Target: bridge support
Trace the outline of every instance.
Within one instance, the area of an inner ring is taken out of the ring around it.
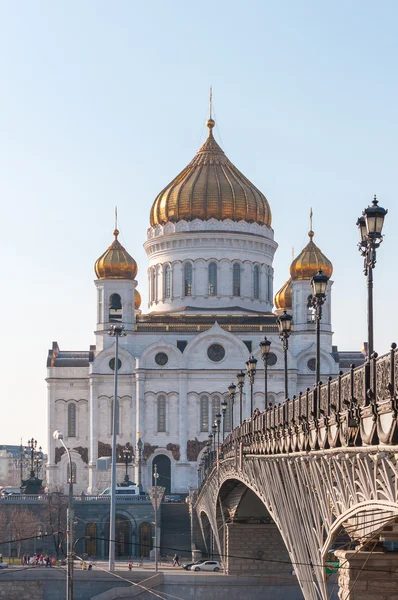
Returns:
[[[340,600],[398,600],[398,552],[361,551],[349,550],[351,551],[336,550],[334,554],[338,557],[340,564],[338,579]]]
[[[276,524],[254,524],[228,523],[226,527],[226,554],[225,561],[228,574],[245,575],[249,574],[265,576],[269,575],[274,577],[283,576],[285,582],[292,572],[292,567],[289,556]]]

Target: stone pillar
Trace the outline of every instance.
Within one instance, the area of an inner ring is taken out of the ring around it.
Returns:
[[[48,451],[47,474],[47,482],[49,490],[52,491],[57,482],[56,471],[57,471],[57,467],[55,463],[55,441],[53,438],[53,432],[57,429],[56,425],[55,410],[55,395],[56,385],[54,381],[47,381],[48,407],[48,440],[47,445]],[[19,485],[23,484],[19,481]]]
[[[270,576],[277,580],[279,576],[282,582],[286,583],[286,577],[291,575],[292,567],[288,552],[277,527],[274,523],[266,524],[251,524],[230,523],[226,524],[226,567],[228,574]]]
[[[139,438],[141,438],[142,443],[145,444],[145,437],[146,433],[145,428],[145,373],[136,371],[135,409],[136,413],[136,432],[135,432],[137,443]],[[138,482],[139,477],[138,470],[139,472],[138,457],[138,450],[137,452],[137,459],[135,473],[135,481]],[[141,467],[141,474],[143,480],[143,461]],[[142,485],[143,481],[141,481]]]
[[[180,462],[187,462],[187,437],[188,425],[187,402],[187,373],[180,373],[179,376],[179,433],[180,455]]]
[[[340,550],[336,550],[334,553],[340,562],[340,567],[338,573],[339,595],[339,600],[398,600],[398,553],[394,552],[388,552],[370,551]]]
[[[98,454],[98,399],[96,389],[95,382],[91,374],[89,381],[89,427],[88,425],[89,433],[89,493],[94,494],[96,491],[96,469]]]

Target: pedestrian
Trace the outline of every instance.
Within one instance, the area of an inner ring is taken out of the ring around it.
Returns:
[[[173,558],[173,566],[180,566],[180,558],[178,554],[176,552]]]
[[[0,563],[4,562],[3,561],[3,556],[1,552],[0,554]]]
[[[131,571],[132,571],[133,564],[130,560],[128,563],[128,570]]]

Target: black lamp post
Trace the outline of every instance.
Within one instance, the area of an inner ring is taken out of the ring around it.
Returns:
[[[368,320],[368,357],[372,356],[374,349],[373,322],[373,270],[376,264],[376,251],[379,247],[383,239],[382,231],[385,217],[388,211],[378,205],[378,201],[375,195],[371,206],[364,209],[362,216],[358,218],[357,223],[360,233],[360,237],[359,250],[364,258],[364,273],[367,278],[368,304],[367,314]]]
[[[216,448],[216,442],[217,424],[215,420],[212,426],[213,444],[213,451],[215,454]]]
[[[228,387],[229,395],[231,406],[231,430],[235,429],[234,428],[234,406],[236,391],[236,385],[232,382]]]
[[[250,415],[253,415],[253,409],[254,411],[253,402],[253,391],[254,381],[256,373],[256,368],[257,360],[253,357],[255,356],[251,355],[246,363],[246,371],[249,379],[250,385]]]
[[[285,390],[285,399],[289,398],[288,397],[288,376],[287,359],[288,343],[288,339],[291,333],[292,321],[292,316],[284,310],[282,314],[277,318],[277,323],[279,332],[279,336],[282,341],[283,345],[284,357],[284,368]]]
[[[240,424],[242,424],[243,418],[243,390],[245,379],[245,374],[243,370],[242,370],[236,375],[238,383],[237,387],[239,388],[240,400],[240,407],[239,405],[240,411]]]
[[[208,437],[207,445],[209,449],[210,463],[211,464],[212,464],[214,456],[213,453],[213,435],[211,432]]]
[[[316,378],[315,383],[317,384],[320,380],[320,323],[322,316],[322,307],[326,298],[326,291],[328,280],[329,278],[323,273],[322,269],[319,269],[316,275],[313,276],[311,280],[312,292],[308,300],[308,305],[313,307],[315,310],[316,338]]]
[[[219,455],[220,437],[220,431],[221,419],[221,415],[222,414],[218,413],[216,415],[217,434],[217,452]]]
[[[228,407],[227,400],[224,398],[221,404],[222,413],[223,423],[223,428],[222,441],[224,442],[225,437],[226,423],[225,424],[226,419],[226,415],[227,407]]]
[[[264,408],[266,411],[268,405],[267,401],[268,393],[268,361],[270,352],[271,342],[265,335],[264,341],[260,342],[261,355],[263,360],[264,366]]]
[[[125,473],[124,480],[120,485],[124,487],[131,485],[131,483],[128,474],[128,470],[129,464],[133,461],[134,457],[134,455],[132,449],[126,446],[119,452],[118,459],[125,463]]]
[[[140,494],[142,494],[143,489],[142,488],[142,457],[143,443],[140,436],[140,432],[138,432],[139,437],[137,442],[138,458],[138,477],[137,486],[138,484]]]

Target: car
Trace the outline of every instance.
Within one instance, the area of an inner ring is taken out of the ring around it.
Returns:
[[[3,569],[8,568],[8,563],[2,562],[0,562],[0,569]]]
[[[164,502],[173,503],[178,503],[182,501],[182,499],[180,495],[178,495],[174,494],[176,495],[166,495],[164,498]]]
[[[115,492],[116,496],[128,496],[135,495],[135,496],[140,494],[140,491],[138,486],[118,486],[115,488]],[[111,488],[107,488],[99,495],[102,496],[110,496],[111,492]]]
[[[186,570],[190,570],[191,567],[194,566],[198,565],[204,562],[205,559],[200,559],[194,562],[186,563],[182,565],[182,568]]]
[[[192,565],[190,568],[191,571],[211,571],[218,572],[221,570],[221,566],[219,562],[217,561],[209,561],[207,560],[197,565]]]

